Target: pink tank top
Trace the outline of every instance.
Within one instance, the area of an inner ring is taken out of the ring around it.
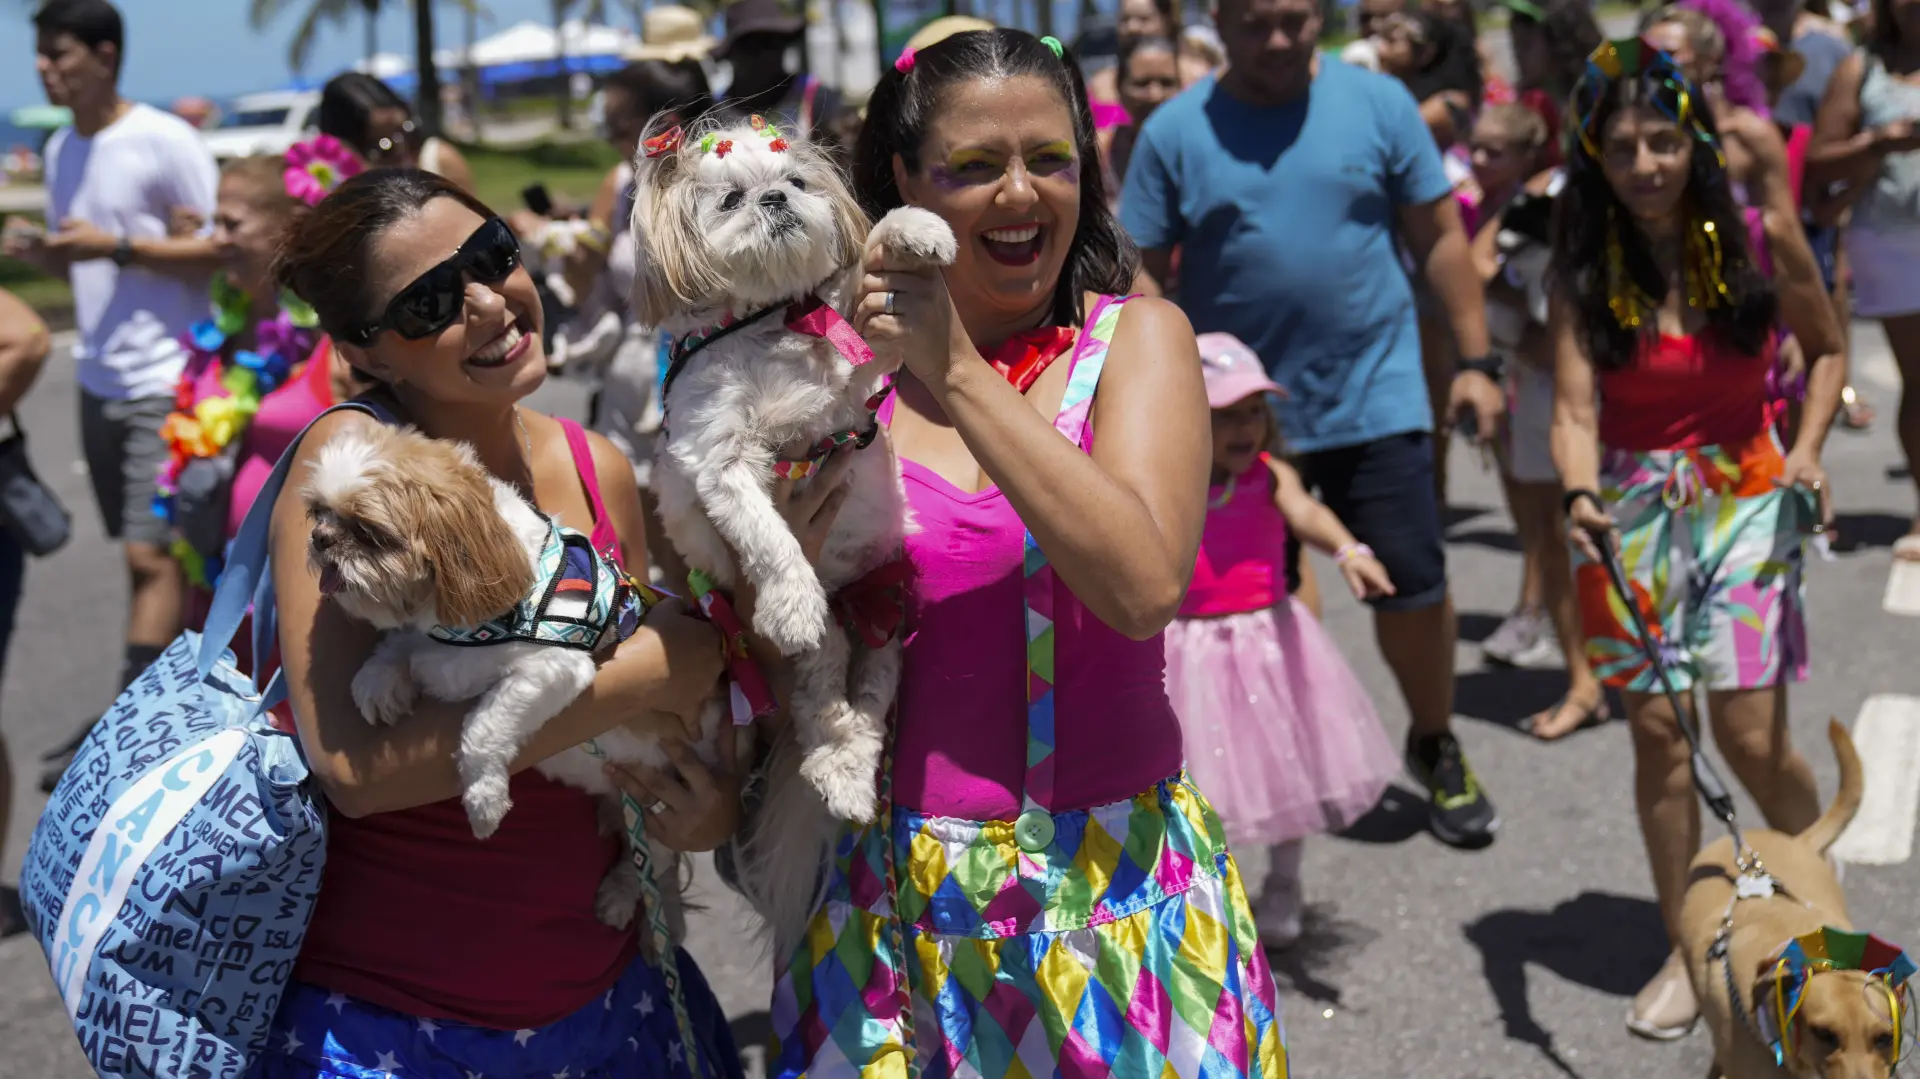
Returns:
[[[1202,541],[1191,582],[1179,614],[1181,618],[1214,617],[1267,609],[1287,597],[1287,522],[1275,503],[1275,480],[1264,456],[1254,466],[1225,485],[1211,488]]]
[[[594,900],[601,878],[624,850],[620,836],[601,833],[593,797],[528,770],[514,775],[509,789],[515,806],[491,839],[476,840],[458,799],[356,819],[330,813],[325,882],[295,970],[295,978],[413,1016],[447,1019],[504,1030],[540,1027],[571,1014],[606,992],[638,954],[635,932],[609,929],[594,917]],[[604,510],[588,441],[576,424],[560,420],[594,514],[593,546],[619,560],[619,539]]]
[[[897,804],[926,813],[978,821],[1011,820],[1021,812],[1028,740],[1022,551],[1026,527],[998,487],[965,493],[917,462],[902,460],[907,496],[918,529],[906,539],[906,552],[915,572],[908,602],[909,636],[899,691],[893,791]],[[1164,689],[1164,646],[1160,637],[1135,642],[1103,624],[1061,588],[1056,609],[1056,755],[1053,796],[1048,807],[1056,812],[1097,806],[1129,798],[1179,770],[1182,760],[1181,731]],[[882,422],[891,422],[892,398],[883,407]]]

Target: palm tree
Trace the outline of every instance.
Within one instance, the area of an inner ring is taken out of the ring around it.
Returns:
[[[415,41],[415,69],[417,76],[415,111],[417,124],[423,137],[440,135],[441,131],[441,118],[440,81],[434,57],[435,47],[434,0],[411,0],[414,9]],[[470,6],[470,0],[461,0]]]
[[[297,73],[304,69],[322,23],[344,26],[357,11],[364,19],[365,57],[370,63],[377,52],[377,19],[383,0],[249,0],[249,19],[254,30],[262,29],[297,5],[305,5],[305,11],[289,45],[289,64]]]
[[[605,0],[551,0],[551,5],[555,35],[556,58],[560,81],[558,117],[561,128],[565,130],[571,128],[572,108],[570,77],[563,25],[575,15],[585,23],[606,22],[607,8]]]

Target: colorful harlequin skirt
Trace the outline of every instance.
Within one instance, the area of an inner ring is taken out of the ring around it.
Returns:
[[[1287,1064],[1277,994],[1219,818],[1183,774],[1121,803],[1052,815],[1054,838],[1039,855],[1021,850],[1011,821],[975,822],[895,810],[890,832],[878,824],[843,833],[827,897],[776,988],[772,1018],[780,1045],[774,1073],[782,1077],[978,1079],[1115,1076],[1124,1079],[1187,1077],[1285,1079]]]
[[[1770,428],[1744,444],[1644,453],[1607,449],[1602,453],[1602,493],[1620,530],[1619,552],[1633,598],[1679,690],[1699,685],[1711,690],[1753,689],[1805,678],[1807,657],[1802,581],[1804,543],[1818,517],[1816,495],[1775,485],[1785,465],[1777,437]],[[1636,692],[1660,692],[1660,681],[1645,659],[1627,611],[1602,566],[1582,559],[1577,553],[1576,580],[1589,661],[1606,684]]]
[[[699,1077],[691,1072],[660,969],[638,957],[610,990],[572,1014],[543,1027],[513,1031],[418,1018],[298,981],[289,986],[276,1017],[269,1043],[248,1072],[249,1079],[541,1079],[741,1079],[740,1060],[724,1013],[691,957],[682,950],[679,964],[685,1001],[698,1042]]]

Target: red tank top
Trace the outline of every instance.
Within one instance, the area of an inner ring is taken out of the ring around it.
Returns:
[[[458,799],[357,819],[330,812],[327,860],[318,903],[294,974],[300,980],[406,1014],[509,1030],[543,1026],[577,1011],[610,988],[637,955],[637,935],[604,927],[594,916],[595,895],[603,875],[624,852],[618,836],[602,836],[591,796],[527,769],[512,777],[513,809],[490,840],[476,840]],[[595,518],[591,539],[596,548],[618,560],[620,542],[604,509],[588,442],[578,426],[562,419],[563,428]]]
[[[1662,335],[1649,339],[1628,368],[1598,372],[1601,407],[1599,421],[1599,440],[1610,449],[1642,452],[1745,443],[1769,423],[1767,376],[1775,361],[1772,344],[1757,356],[1743,355],[1719,342],[1716,334],[1704,332],[1690,335]]]

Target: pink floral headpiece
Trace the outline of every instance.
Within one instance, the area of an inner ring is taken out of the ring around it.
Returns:
[[[362,161],[339,140],[329,135],[319,134],[313,138],[293,145],[285,154],[287,164],[283,177],[288,194],[310,206],[318,203],[343,182],[364,170]]]

